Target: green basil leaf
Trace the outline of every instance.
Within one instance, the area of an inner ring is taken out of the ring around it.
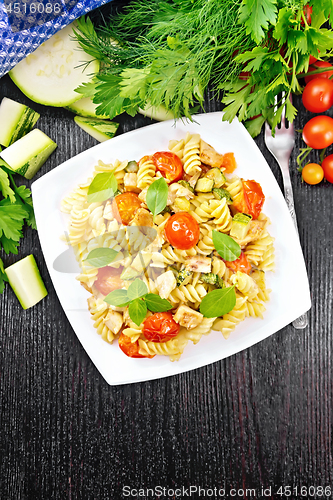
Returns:
[[[148,289],[145,283],[141,280],[137,278],[132,282],[127,291],[128,296],[129,300],[134,300],[143,296],[147,294],[148,293]]]
[[[118,252],[112,249],[108,248],[94,248],[88,255],[85,260],[85,262],[87,262],[92,266],[96,268],[101,268],[106,266],[112,262],[114,261],[118,254]]]
[[[118,188],[118,184],[113,172],[106,172],[104,173],[100,173],[95,176],[89,187],[87,199],[88,203],[101,202],[113,197]]]
[[[241,252],[241,248],[239,244],[235,240],[229,236],[213,229],[212,234],[213,243],[218,253],[224,260],[229,261],[234,261],[240,256]]]
[[[104,298],[104,301],[111,305],[116,306],[122,307],[128,305],[130,301],[127,294],[127,290],[123,289],[119,289],[111,292]]]
[[[235,291],[234,286],[225,288],[214,290],[205,295],[200,305],[200,311],[204,316],[209,318],[222,316],[228,313],[235,307],[236,303],[236,295]]]
[[[137,298],[129,304],[129,315],[132,320],[136,325],[140,326],[140,325],[144,319],[147,313],[147,306],[144,300]]]
[[[161,178],[153,182],[149,187],[147,191],[146,198],[146,202],[149,209],[153,214],[155,216],[162,212],[166,206],[167,202],[168,194],[168,186],[164,178],[162,176]]]
[[[159,295],[152,293],[145,295],[145,301],[148,309],[153,312],[162,312],[167,311],[173,308],[173,307],[168,300],[164,299],[162,299]]]

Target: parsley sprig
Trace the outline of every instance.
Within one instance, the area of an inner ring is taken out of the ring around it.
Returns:
[[[0,249],[7,254],[17,254],[20,240],[23,236],[23,226],[26,224],[36,230],[36,225],[33,208],[31,195],[31,191],[24,185],[16,186],[12,175],[4,165],[0,167]],[[4,285],[7,280],[3,262],[0,257],[0,294],[4,289]]]

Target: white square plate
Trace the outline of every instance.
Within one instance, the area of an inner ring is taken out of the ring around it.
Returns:
[[[257,343],[287,325],[311,307],[309,285],[301,247],[290,215],[282,193],[269,167],[257,146],[243,126],[235,119],[231,124],[222,121],[222,112],[199,115],[195,116],[196,123],[186,123],[169,121],[155,124],[126,133],[96,146],[65,162],[33,183],[32,192],[39,236],[45,259],[56,291],[63,308],[75,332],[86,351],[107,382],[112,385],[144,381],[173,375],[203,366],[234,354]],[[187,132],[198,133],[220,153],[234,152],[238,166],[235,173],[246,179],[254,179],[260,183],[266,198],[263,210],[271,219],[269,231],[275,239],[276,273],[267,273],[267,285],[273,290],[263,319],[246,318],[235,330],[226,341],[219,331],[203,337],[196,346],[189,342],[180,360],[172,363],[168,357],[157,356],[152,359],[128,359],[118,347],[116,341],[112,346],[105,343],[94,329],[86,301],[89,295],[75,278],[79,271],[78,265],[73,263],[73,257],[59,237],[67,231],[66,219],[60,211],[60,200],[80,183],[84,182],[91,174],[96,163],[101,158],[106,164],[115,160],[138,160],[143,156],[161,150],[167,150],[169,139],[182,139]],[[68,264],[68,273],[60,272],[54,263],[57,258]]]

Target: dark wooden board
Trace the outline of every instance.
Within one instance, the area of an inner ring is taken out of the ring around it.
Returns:
[[[278,487],[332,486],[332,411],[333,401],[332,378],[332,213],[333,185],[326,183],[313,187],[303,184],[296,170],[296,152],[301,143],[299,133],[291,164],[292,179],[301,240],[309,276],[313,302],[309,328],[300,331],[288,326],[262,342],[227,359],[187,373],[159,380],[110,388],[98,372],[81,346],[62,310],[49,277],[40,247],[37,232],[27,229],[18,256],[2,256],[6,265],[33,252],[49,293],[48,297],[32,309],[23,312],[9,286],[0,298],[0,496],[1,500],[45,499],[124,499],[123,486],[134,488],[177,487],[225,488],[226,495],[215,498],[231,498],[229,490],[255,488],[257,498],[262,498],[261,489],[272,487],[272,493],[265,498],[288,498],[277,494]],[[6,96],[30,105],[42,114],[38,126],[58,143],[58,147],[36,177],[42,175],[67,159],[97,143],[74,124],[71,111],[35,105],[25,97],[6,76],[0,80],[0,97]],[[152,123],[148,118],[121,116],[119,134]],[[256,140],[280,182],[279,173],[260,136]],[[180,497],[147,493],[129,498],[186,498],[186,492]],[[300,110],[295,128],[300,128],[309,116],[295,100]],[[222,109],[219,101],[206,99],[206,112]],[[254,498],[253,493],[244,494],[240,491],[233,498]],[[199,498],[198,493],[192,492],[192,498]],[[298,498],[295,491],[290,498]]]

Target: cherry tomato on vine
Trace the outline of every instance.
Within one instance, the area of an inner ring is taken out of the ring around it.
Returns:
[[[139,353],[139,345],[138,341],[137,341],[133,343],[131,342],[131,338],[126,335],[122,332],[118,340],[118,344],[120,348],[124,353],[127,356],[133,358],[152,358],[156,355],[143,355]]]
[[[333,143],[333,119],[325,115],[322,115],[311,118],[305,125],[303,129],[303,139],[306,144],[310,147],[314,149],[322,149],[327,147]]]
[[[311,55],[309,57],[309,65],[310,65],[314,64],[317,60],[317,58]]]
[[[174,321],[173,316],[170,312],[160,312],[154,314],[146,319],[143,324],[143,333],[148,341],[157,342],[166,342],[170,340],[174,337],[179,333],[180,328],[179,324]]]
[[[253,219],[257,219],[261,211],[265,198],[260,184],[253,180],[242,180],[242,189],[240,193],[234,198],[233,202],[233,206],[240,212],[245,213],[251,215]]]
[[[141,207],[141,201],[138,196],[138,195],[132,192],[126,192],[116,196],[113,200],[112,204],[112,208],[113,214],[116,220],[120,223],[127,225],[130,223],[134,216],[137,209]]]
[[[165,234],[167,239],[172,246],[178,249],[184,250],[188,250],[196,245],[199,239],[200,233],[200,228],[198,223],[194,217],[190,214],[186,212],[178,212],[171,216],[168,220],[165,227]]]
[[[311,25],[311,21],[312,21],[311,17],[313,8],[309,4],[305,5],[303,10],[306,21],[308,25]],[[305,23],[303,19],[301,21],[301,25],[303,25],[304,27]]]
[[[179,157],[175,153],[167,151],[166,152],[162,151],[163,152],[156,152],[153,156],[152,154],[152,159],[158,171],[160,171],[162,175],[166,179],[171,182],[175,182],[181,179],[183,175],[183,168],[182,163]]]
[[[302,101],[305,108],[310,111],[316,113],[321,113],[327,111],[333,104],[333,83],[331,80],[324,78],[317,78],[310,81],[305,87],[302,97]]]
[[[324,172],[324,176],[327,181],[331,183],[333,183],[333,154],[331,154],[324,159],[321,166]]]
[[[251,270],[251,265],[248,260],[247,257],[243,251],[242,250],[240,257],[234,261],[224,261],[227,267],[235,272],[239,271],[248,274]]]
[[[314,163],[310,163],[306,165],[305,166],[302,171],[302,177],[304,181],[308,184],[314,185],[319,183],[323,180],[324,176],[324,171],[322,167],[318,164]]]
[[[123,288],[124,284],[120,277],[120,276],[124,268],[115,269],[111,267],[108,266],[98,269],[97,278],[94,283],[94,287],[101,293],[105,296],[111,292],[118,289]]]
[[[308,83],[312,80],[316,79],[317,78],[324,78],[329,79],[333,74],[333,66],[328,62],[324,61],[317,61],[317,62],[309,67],[309,72],[315,71],[322,68],[331,68],[332,70],[330,71],[326,71],[321,73],[305,76],[305,82]]]

